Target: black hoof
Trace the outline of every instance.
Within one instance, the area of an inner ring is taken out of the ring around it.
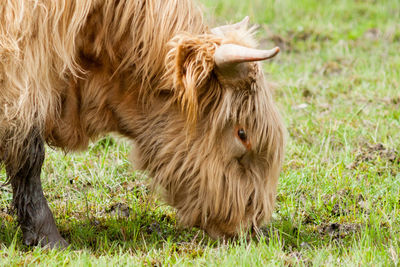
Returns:
[[[59,233],[51,235],[45,236],[46,235],[38,236],[32,233],[25,233],[24,236],[23,241],[25,245],[30,246],[34,246],[39,245],[43,248],[54,249],[64,249],[68,247],[69,245],[67,241],[59,235]]]

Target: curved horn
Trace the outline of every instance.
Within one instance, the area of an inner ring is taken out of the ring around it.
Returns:
[[[217,67],[221,67],[233,64],[236,64],[246,62],[259,61],[269,59],[273,57],[278,54],[280,50],[278,46],[274,48],[269,50],[261,50],[255,49],[233,44],[224,44],[217,48],[214,55],[214,60]]]
[[[238,30],[243,27],[247,28],[249,20],[249,16],[246,16],[243,20],[237,23],[233,24],[216,27],[212,29],[211,28],[211,33],[217,35],[225,35],[223,34],[227,31],[234,30]]]

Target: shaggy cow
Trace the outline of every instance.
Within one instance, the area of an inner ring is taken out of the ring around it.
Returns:
[[[31,245],[65,246],[67,242],[60,236],[42,191],[40,177],[45,142],[68,151],[86,148],[90,140],[109,132],[117,132],[135,141],[134,167],[147,171],[166,202],[175,207],[182,225],[200,227],[213,237],[233,237],[242,229],[256,228],[270,217],[273,208],[278,177],[283,156],[284,130],[258,61],[274,57],[280,49],[255,50],[251,30],[247,29],[246,21],[209,30],[203,23],[201,14],[190,0],[1,0],[0,7],[0,158],[6,168],[8,179],[13,191],[13,202],[23,234],[24,244]]]

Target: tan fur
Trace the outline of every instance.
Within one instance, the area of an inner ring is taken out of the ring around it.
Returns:
[[[216,48],[223,43],[234,43],[251,47],[255,45],[251,30],[243,29],[228,32],[223,36],[212,35],[203,23],[201,14],[191,1],[185,0],[25,0],[21,1],[5,0],[0,3],[0,138],[2,159],[10,163],[15,162],[24,151],[22,145],[29,131],[34,128],[38,129],[49,144],[68,150],[84,149],[91,139],[108,132],[118,132],[133,139],[137,143],[135,165],[147,171],[167,202],[176,208],[183,224],[202,227],[213,236],[233,236],[242,228],[257,227],[270,217],[274,204],[277,181],[283,156],[284,128],[272,100],[271,93],[264,79],[259,63],[243,63],[239,75],[230,76],[218,71],[212,59]],[[251,149],[246,149],[234,133],[238,126],[245,128],[251,142]]]

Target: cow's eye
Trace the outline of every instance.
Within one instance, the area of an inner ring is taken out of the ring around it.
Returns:
[[[247,136],[245,130],[243,128],[239,128],[241,129],[238,129],[237,134],[240,139],[242,142],[246,142],[247,140]]]

